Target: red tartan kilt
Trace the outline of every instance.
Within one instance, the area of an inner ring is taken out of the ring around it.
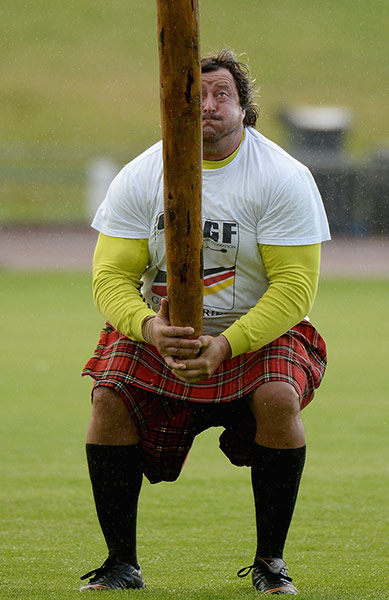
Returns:
[[[159,394],[170,398],[196,402],[228,402],[248,394],[260,385],[270,381],[284,381],[290,383],[298,393],[302,409],[310,402],[316,389],[320,384],[326,368],[326,348],[324,340],[310,322],[302,321],[283,335],[257,351],[225,360],[211,378],[194,384],[186,384],[177,379],[154,347],[145,343],[132,341],[117,331],[111,324],[107,323],[101,334],[99,342],[94,354],[84,367],[82,375],[89,375],[98,381],[114,381],[123,385],[135,386],[155,394]]]
[[[127,407],[139,434],[142,451],[143,471],[151,483],[177,480],[195,436],[210,427],[223,426],[224,430],[220,437],[220,447],[232,463],[239,466],[250,466],[255,434],[255,420],[248,406],[247,395],[263,383],[273,381],[283,381],[291,384],[299,394],[301,408],[305,407],[311,400],[324,375],[326,364],[326,348],[323,339],[309,322],[303,321],[278,339],[257,351],[224,361],[215,374],[209,379],[196,384],[185,384],[176,379],[154,347],[143,343],[134,342],[119,333],[108,323],[102,332],[96,351],[83,370],[83,375],[91,375],[95,380],[95,386],[108,386],[119,394]]]

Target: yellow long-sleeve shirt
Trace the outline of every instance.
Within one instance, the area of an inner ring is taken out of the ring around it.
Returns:
[[[231,346],[231,356],[254,351],[277,338],[303,319],[311,310],[317,289],[320,265],[320,244],[296,246],[283,246],[258,244],[258,248],[269,280],[269,287],[253,308],[222,332]],[[139,291],[142,283],[141,278],[149,262],[148,239],[131,239],[112,237],[100,233],[94,255],[93,274],[93,284],[94,298],[97,308],[121,333],[134,340],[143,342],[142,325],[145,318],[155,314],[142,297]]]

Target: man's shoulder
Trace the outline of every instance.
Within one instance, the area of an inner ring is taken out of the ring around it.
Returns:
[[[258,131],[248,126],[246,130],[248,144],[251,146],[261,162],[262,166],[271,165],[292,172],[303,171],[307,170],[307,167],[291,155],[284,149],[276,143],[268,138]]]
[[[122,194],[131,192],[136,193],[143,194],[145,190],[154,191],[158,188],[162,174],[163,169],[162,154],[162,142],[158,142],[141,153],[125,164],[116,176],[110,187],[111,194],[116,193]]]
[[[130,161],[125,165],[124,170],[139,170],[157,167],[158,164],[162,165],[162,140],[157,142],[139,154]]]

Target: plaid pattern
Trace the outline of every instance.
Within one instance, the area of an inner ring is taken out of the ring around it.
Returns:
[[[113,388],[120,394],[127,407],[140,435],[143,452],[144,473],[152,483],[163,480],[170,481],[177,478],[196,435],[212,426],[223,426],[225,430],[220,437],[220,447],[234,465],[249,465],[251,461],[251,451],[255,433],[255,422],[247,403],[247,396],[261,384],[272,381],[283,381],[291,384],[299,396],[302,409],[313,399],[314,391],[320,384],[326,368],[326,351],[325,342],[310,322],[302,321],[283,335],[257,351],[225,360],[210,379],[194,384],[185,384],[175,377],[154,347],[145,343],[131,341],[117,331],[108,322],[102,332],[95,353],[85,366],[82,375],[89,375],[95,379],[95,387],[101,385]]]
[[[286,381],[294,386],[302,401],[302,408],[310,401],[314,389],[320,384],[326,364],[325,343],[310,322],[303,321],[274,341],[257,351],[225,360],[211,378],[194,384],[186,384],[177,379],[154,347],[148,344],[132,341],[117,331],[108,322],[102,332],[96,351],[83,370],[83,375],[91,375],[95,380],[120,382],[124,385],[133,385],[154,393],[164,395],[170,398],[198,402],[227,402],[248,394],[262,383],[279,380]]]

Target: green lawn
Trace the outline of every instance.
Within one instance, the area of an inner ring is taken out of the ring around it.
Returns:
[[[3,41],[1,70],[3,117],[0,130],[3,143],[32,144],[38,153],[45,153],[39,145],[49,143],[58,151],[61,144],[71,144],[76,156],[81,149],[102,148],[120,150],[126,161],[129,147],[142,146],[159,137],[159,113],[157,23],[155,2],[116,0],[111,4],[98,0],[92,3],[85,0],[63,2],[53,0],[48,4],[40,0],[28,4],[14,0],[2,0],[0,12],[0,34]],[[251,0],[200,0],[200,24],[201,52],[205,54],[225,46],[233,47],[239,53],[247,53],[252,71],[261,89],[262,120],[265,131],[276,137],[280,132],[274,113],[281,104],[337,104],[349,106],[355,111],[356,120],[352,148],[361,150],[389,137],[386,101],[388,83],[387,54],[389,43],[383,25],[387,16],[387,2],[383,0],[330,0],[324,3],[317,0],[301,0],[295,4],[286,0],[255,2]]]
[[[89,381],[80,379],[79,370],[93,349],[102,320],[92,306],[89,276],[81,274],[22,274],[0,273],[2,321],[0,453],[0,543],[1,549],[0,598],[24,600],[77,599],[80,575],[103,562],[105,551],[95,517],[84,457],[84,439],[89,413]],[[302,600],[368,599],[381,600],[389,597],[385,577],[389,564],[383,550],[388,537],[387,502],[388,469],[387,458],[387,350],[389,327],[387,316],[388,281],[341,280],[331,279],[322,281],[312,318],[328,340],[330,368],[313,404],[304,413],[308,442],[308,459],[298,503],[285,554]],[[144,485],[141,496],[139,534],[139,555],[148,589],[129,593],[152,600],[223,600],[255,598],[249,579],[239,580],[235,572],[252,561],[255,543],[249,470],[231,466],[217,448],[218,429],[199,436],[179,479],[175,484]],[[103,597],[117,597],[121,592],[107,592]]]
[[[116,0],[112,2],[77,0],[25,3],[18,0],[2,0],[0,8],[1,80],[0,222],[85,220],[83,176],[91,158],[106,155],[122,164],[160,138],[160,118],[156,4],[154,0]],[[200,0],[200,34],[202,55],[230,46],[248,62],[259,89],[260,130],[283,146],[288,140],[278,116],[280,107],[295,105],[338,105],[350,108],[355,117],[345,145],[352,155],[365,157],[389,141],[389,121],[387,117],[387,90],[389,86],[387,63],[389,40],[384,25],[388,16],[387,0],[301,0],[297,1]]]

